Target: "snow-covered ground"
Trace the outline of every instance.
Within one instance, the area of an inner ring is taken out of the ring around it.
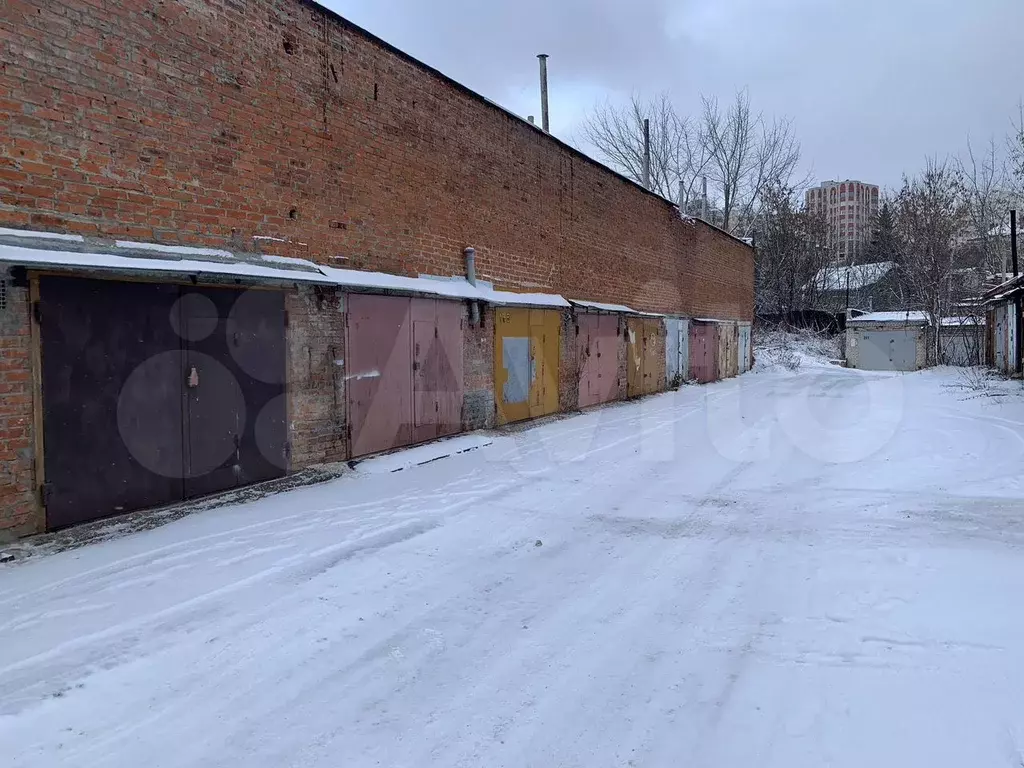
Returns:
[[[875,375],[820,365],[770,369],[707,387],[693,387],[503,436],[473,451],[398,472],[368,471],[246,504],[203,512],[157,529],[0,569],[0,751],[3,766],[318,768],[361,766],[510,766],[907,767],[1021,766],[1024,748],[1024,398],[971,396],[950,368],[910,375]]]

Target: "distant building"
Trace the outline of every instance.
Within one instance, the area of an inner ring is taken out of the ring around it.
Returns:
[[[809,190],[806,194],[806,205],[809,211],[824,213],[831,230],[837,261],[852,263],[863,246],[870,240],[873,222],[879,211],[879,186],[852,180],[822,182],[820,186]]]

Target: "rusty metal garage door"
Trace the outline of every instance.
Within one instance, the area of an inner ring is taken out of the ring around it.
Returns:
[[[559,311],[524,308],[500,308],[495,313],[494,384],[498,425],[541,416],[557,412],[559,400],[559,371],[560,315]]]
[[[576,349],[580,369],[579,392],[579,407],[586,407],[613,401],[618,397],[618,345],[621,339],[619,332],[619,319],[618,315],[587,313],[577,314],[578,331]]]
[[[42,277],[39,282],[39,317],[42,375],[44,500],[48,527],[52,529],[278,476],[287,469],[286,445],[283,293],[197,288],[64,277]]]
[[[640,317],[630,317],[627,322],[628,367],[627,372],[627,393],[630,398],[662,391],[665,367],[664,350],[660,343],[664,335],[663,321],[659,319]]]
[[[718,325],[718,336],[719,340],[718,355],[718,379],[726,379],[736,376],[738,372],[738,335],[736,322],[720,321]]]
[[[665,319],[666,341],[666,378],[670,387],[677,387],[689,378],[689,320],[685,318],[677,318],[671,317]]]
[[[361,456],[433,439],[460,431],[463,390],[462,306],[459,302],[405,297],[353,294],[348,297],[347,332],[347,390],[352,456]]]
[[[692,320],[690,326],[690,366],[691,376],[699,383],[709,383],[717,380],[718,370],[718,352],[719,344],[717,323],[708,321]]]

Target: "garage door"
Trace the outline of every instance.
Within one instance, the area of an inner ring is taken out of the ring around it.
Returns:
[[[582,408],[612,401],[618,397],[618,367],[619,321],[618,316],[589,313],[582,313],[577,316],[578,333],[576,340],[577,365],[581,365],[578,406]]]
[[[348,297],[347,332],[347,386],[351,432],[351,456],[362,456],[433,439],[460,431],[463,391],[463,366],[462,305],[457,302],[420,298],[353,294]]]
[[[42,371],[43,441],[47,526],[52,529],[280,476],[286,471],[285,365],[283,293],[213,289],[56,277],[41,278],[39,311]]]
[[[689,378],[689,321],[684,318],[665,318],[666,338],[666,377],[670,387],[676,387]]]
[[[494,379],[497,423],[500,425],[555,413],[559,406],[559,379],[561,316],[558,311],[528,308],[500,308],[495,313]]]
[[[902,329],[889,331],[860,331],[860,368],[866,370],[893,371],[913,371],[917,369],[916,354],[919,331]]]
[[[699,322],[695,321],[690,323],[690,340],[689,347],[691,376],[699,383],[709,383],[717,380],[718,360],[718,324],[711,322]]]

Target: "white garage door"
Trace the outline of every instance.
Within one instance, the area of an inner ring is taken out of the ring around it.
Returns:
[[[859,368],[867,370],[894,371],[912,371],[917,369],[916,360],[917,343],[920,331],[915,329],[901,329],[897,330],[859,331],[860,345]]]

